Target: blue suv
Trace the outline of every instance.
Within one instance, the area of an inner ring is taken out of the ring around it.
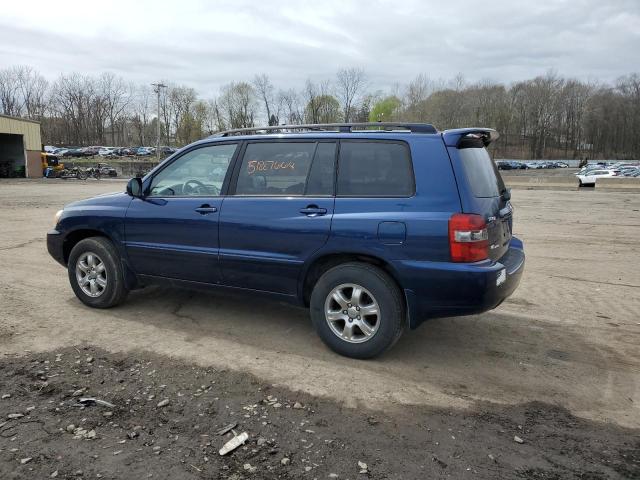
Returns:
[[[287,126],[243,129],[224,132],[181,149],[142,178],[130,179],[126,191],[72,203],[57,213],[55,229],[47,233],[48,252],[67,269],[72,288],[80,300],[90,307],[109,308],[123,301],[129,291],[150,284],[231,289],[256,299],[257,293],[307,307],[320,338],[337,353],[356,358],[374,357],[393,345],[407,326],[414,329],[427,318],[475,314],[495,308],[516,289],[522,274],[525,258],[522,242],[513,236],[510,195],[485,147],[499,136],[493,129],[476,128],[439,131],[429,124],[376,123]]]

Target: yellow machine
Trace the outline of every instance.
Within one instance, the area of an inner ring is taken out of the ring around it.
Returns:
[[[64,169],[64,164],[59,162],[59,157],[57,156],[43,151],[41,154],[42,168],[43,172],[43,176],[55,176]],[[51,172],[49,174],[46,172]]]

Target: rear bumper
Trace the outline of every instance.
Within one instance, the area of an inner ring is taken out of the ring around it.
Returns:
[[[47,249],[49,253],[57,262],[66,267],[66,263],[64,257],[64,252],[63,248],[64,238],[62,234],[58,231],[54,229],[47,233]]]
[[[442,262],[399,261],[394,264],[403,284],[408,305],[410,327],[415,328],[425,320],[433,318],[476,314],[490,310],[498,306],[513,293],[519,284],[524,269],[525,257],[522,242],[513,236],[508,252],[497,262],[488,261],[469,264],[461,264]]]

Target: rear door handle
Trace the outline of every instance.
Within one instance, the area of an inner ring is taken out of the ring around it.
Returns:
[[[300,210],[300,213],[304,214],[310,217],[321,216],[326,214],[327,213],[327,209],[325,208],[321,208],[315,205],[310,205]]]
[[[194,210],[202,215],[206,215],[210,213],[214,213],[217,212],[217,208],[206,204],[202,205]]]

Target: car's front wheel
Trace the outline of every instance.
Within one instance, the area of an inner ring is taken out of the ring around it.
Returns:
[[[96,308],[108,308],[123,302],[128,293],[124,279],[124,271],[117,252],[113,244],[107,239],[103,237],[92,237],[79,241],[71,251],[68,263],[68,273],[70,284],[76,295],[86,305]]]
[[[329,347],[338,353],[350,357],[363,359],[377,356],[393,345],[402,334],[405,324],[405,308],[401,291],[391,277],[381,269],[370,264],[353,262],[336,266],[323,274],[314,287],[310,301],[311,317],[315,328],[320,337]]]

